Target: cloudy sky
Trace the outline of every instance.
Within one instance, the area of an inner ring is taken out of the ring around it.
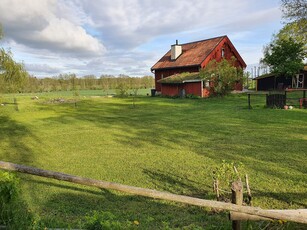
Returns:
[[[249,67],[254,64],[258,63],[262,55],[262,47],[270,41],[272,34],[276,32],[282,27],[280,5],[280,0],[154,0],[1,0],[0,7],[0,23],[2,24],[5,36],[0,45],[6,48],[10,48],[14,55],[15,60],[19,62],[23,61],[29,73],[38,77],[55,76],[61,73],[74,73],[80,76],[91,74],[98,76],[102,74],[141,76],[151,74],[150,67],[170,49],[170,45],[175,43],[176,38],[181,43],[185,43],[223,35],[227,35],[235,46]]]

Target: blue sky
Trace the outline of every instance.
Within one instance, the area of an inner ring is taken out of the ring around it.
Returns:
[[[171,45],[178,39],[180,44],[228,34],[228,36],[248,65],[247,70],[257,63],[262,56],[262,50],[264,45],[270,42],[273,33],[277,32],[283,27],[279,0],[170,0],[96,0],[92,1],[82,0],[1,0],[0,9],[0,21],[3,27],[5,37],[1,42],[1,46],[11,50],[16,61],[23,62],[29,73],[38,77],[56,76],[65,73],[74,73],[78,76],[93,74],[98,77],[103,74],[138,76],[151,75],[150,68],[169,50]]]

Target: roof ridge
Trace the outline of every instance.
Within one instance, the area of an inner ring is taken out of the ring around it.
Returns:
[[[190,44],[202,42],[212,40],[219,38],[223,38],[228,36],[226,35],[222,35],[224,36],[219,36],[211,38],[200,40],[186,43],[178,44],[179,45],[189,45]]]

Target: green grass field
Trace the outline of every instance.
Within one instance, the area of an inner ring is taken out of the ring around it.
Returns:
[[[176,99],[142,96],[137,97],[134,108],[132,98],[119,98],[97,97],[103,95],[98,91],[80,92],[80,97],[74,97],[71,92],[17,95],[19,112],[13,105],[0,106],[0,160],[96,179],[164,191],[207,199],[215,199],[212,189],[212,170],[224,161],[244,164],[244,171],[248,173],[253,197],[253,205],[263,208],[278,209],[307,208],[307,110],[294,108],[293,110],[269,109],[264,108],[265,100],[263,96],[252,97],[252,110],[247,110],[247,95],[231,95],[225,98],[197,99]],[[112,213],[119,223],[131,223],[130,228],[149,229],[204,229],[229,228],[231,224],[226,213],[216,214],[207,209],[135,196],[108,190],[103,191],[93,188],[20,174],[23,194],[31,210],[38,215],[48,227],[82,227],[85,215],[95,211]],[[0,102],[13,102],[13,95],[1,95]],[[65,98],[66,102],[58,103],[51,100],[58,97]],[[40,100],[31,100],[32,95],[37,95]],[[67,99],[77,100],[76,104]],[[133,224],[136,220],[140,225]],[[261,226],[262,222],[254,224]]]

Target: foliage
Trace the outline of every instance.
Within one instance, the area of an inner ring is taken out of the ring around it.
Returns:
[[[281,0],[281,4],[283,15],[283,17],[289,20],[294,21],[298,21],[302,19],[305,19],[306,21],[307,9],[307,4],[306,0]]]
[[[295,42],[299,43],[303,43],[304,45],[305,55],[307,51],[307,16],[306,18],[307,12],[307,2],[304,0],[282,0],[281,3],[281,7],[283,14],[283,18],[286,19],[286,23],[284,27],[280,30],[275,39],[284,39],[289,40],[291,37]]]
[[[0,206],[4,204],[12,201],[15,200],[19,193],[18,186],[19,183],[17,178],[12,174],[7,172],[1,172],[0,170]]]
[[[269,66],[272,72],[284,76],[292,76],[298,72],[304,66],[303,62],[305,55],[303,48],[303,44],[295,42],[291,39],[287,40],[281,39],[277,39],[267,46],[264,50],[264,57],[261,62]]]
[[[274,40],[284,40],[288,41],[292,39],[295,42],[301,44],[303,44],[303,47],[305,55],[307,54],[307,32],[306,34],[307,26],[307,19],[303,20],[299,21],[301,22],[296,22],[296,21],[288,23],[275,35],[274,36]],[[305,28],[303,32],[302,29],[302,24],[305,24],[304,27]]]
[[[81,77],[79,77],[74,74],[61,74],[55,77],[38,78],[30,76],[23,89],[23,92],[33,92],[31,93],[40,92],[70,91],[89,90],[100,90],[104,91],[107,95],[114,91],[111,90],[117,88],[121,84],[125,85],[129,89],[146,89],[154,87],[154,79],[152,76],[134,77],[117,77],[109,75],[103,75],[99,78],[93,75],[89,75]]]
[[[252,77],[250,72],[246,71],[244,71],[243,76],[243,86],[245,89],[254,90],[255,88],[255,84],[256,84],[254,80],[252,80]]]
[[[19,92],[17,91],[22,91],[23,86],[26,81],[28,77],[28,74],[24,68],[23,64],[17,63],[13,60],[12,54],[10,51],[6,51],[2,48],[0,48],[0,81],[4,84],[4,88],[5,92],[12,93]]]
[[[212,176],[213,180],[218,180],[219,184],[220,194],[224,196],[228,196],[227,195],[231,190],[231,186],[232,182],[234,182],[238,180],[242,180],[244,178],[245,172],[244,168],[243,163],[240,162],[236,164],[233,162],[227,162],[223,159],[221,165],[215,167],[212,171]],[[235,167],[238,172],[238,174],[234,169]]]
[[[33,215],[29,211],[26,203],[22,199],[20,195],[19,181],[13,174],[6,172],[0,172],[0,225],[5,225],[9,229],[35,229],[38,227],[38,223],[35,219]]]
[[[107,76],[109,75],[105,76],[103,74],[100,78],[100,81],[99,82],[103,91],[105,91],[108,96],[109,92],[109,91],[112,87],[112,79],[115,77],[111,76]]]
[[[229,60],[223,59],[222,61],[218,62],[215,60],[210,61],[206,67],[200,72],[201,76],[206,80],[210,82],[213,87],[215,95],[223,96],[229,94],[232,89],[233,91],[234,85],[237,82],[241,82],[242,80],[243,74],[242,69],[235,67],[235,64],[236,60],[233,56],[231,60]]]
[[[186,98],[193,99],[199,99],[200,97],[196,95],[192,94],[188,94],[187,93]]]
[[[307,20],[306,16],[307,12],[307,4],[305,0],[281,0],[281,7],[283,14],[283,18],[287,20],[287,22],[285,25],[277,34],[273,35],[273,39],[272,42],[264,47],[264,57],[261,62],[271,67],[271,72],[275,73],[279,75],[292,76],[298,72],[299,70],[303,68],[303,62],[306,58],[307,52]]]
[[[158,81],[161,83],[183,83],[184,81],[193,80],[201,80],[202,78],[202,77],[198,72],[194,73],[196,72],[189,73],[191,72],[185,72],[181,73],[175,74],[170,77],[164,78]]]
[[[28,77],[28,74],[25,69],[23,64],[17,63],[13,60],[13,56],[11,52],[7,51],[2,48],[0,48],[0,94],[1,92],[8,93],[6,92],[11,93],[17,92],[22,90],[23,86],[23,85],[26,81]],[[3,35],[1,23],[0,25],[0,40],[2,39]]]
[[[128,85],[124,84],[126,83],[120,82],[117,86],[116,91],[116,95],[120,97],[128,97]]]
[[[86,217],[86,221],[85,228],[89,230],[116,230],[127,229],[128,225],[127,227],[128,221],[125,225],[118,221],[115,215],[109,212],[100,211],[102,212],[100,212],[94,211],[92,215],[87,215]]]

